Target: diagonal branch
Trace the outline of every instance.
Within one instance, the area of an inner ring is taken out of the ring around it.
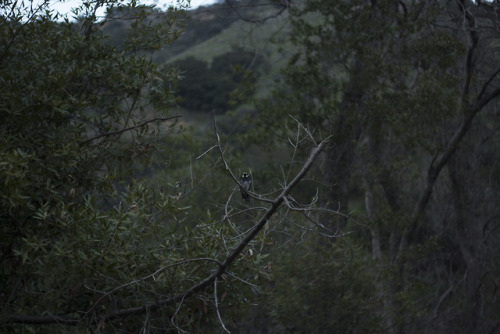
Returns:
[[[500,88],[497,88],[488,94],[485,93],[488,87],[499,73],[500,69],[495,71],[486,82],[481,89],[479,95],[475,98],[475,102],[471,104],[467,103],[470,92],[470,86],[475,65],[473,61],[474,55],[477,50],[478,38],[475,28],[476,24],[474,18],[465,8],[464,0],[460,0],[469,32],[471,40],[471,44],[467,53],[465,64],[466,79],[462,93],[462,107],[466,112],[460,124],[451,137],[447,145],[442,152],[435,155],[427,171],[426,183],[424,189],[420,195],[402,235],[399,245],[399,250],[395,260],[398,260],[407,246],[410,233],[414,230],[426,207],[431,197],[434,185],[442,169],[449,161],[470,128],[475,117],[489,103],[500,96]]]
[[[218,277],[223,274],[226,270],[236,259],[255,236],[263,229],[267,222],[276,211],[282,204],[286,197],[297,184],[301,181],[312,166],[317,157],[324,148],[326,141],[322,141],[317,146],[313,148],[308,158],[301,169],[292,180],[271,203],[259,220],[257,224],[251,229],[247,235],[230,253],[223,262],[217,262],[217,267],[211,275],[200,281],[182,293],[173,296],[169,298],[145,303],[144,305],[118,310],[104,315],[98,316],[90,322],[97,324],[102,321],[107,322],[116,319],[143,314],[156,310],[167,305],[172,305],[185,299],[213,284]],[[13,323],[36,324],[45,324],[56,323],[70,325],[79,325],[84,319],[76,317],[71,317],[62,315],[48,316],[33,316],[25,315],[11,314],[6,316],[3,322]],[[224,159],[223,152],[218,144],[219,152],[223,160],[229,171],[229,167]],[[235,180],[237,182],[233,175],[231,175]]]
[[[158,301],[149,305],[136,307],[122,310],[111,313],[102,318],[107,321],[132,315],[143,314],[148,310],[154,310],[162,306],[173,304],[188,297],[212,284],[216,278],[223,274],[230,265],[234,262],[237,257],[245,248],[249,243],[260,231],[264,227],[268,220],[283,203],[284,199],[306,174],[312,166],[319,153],[324,149],[326,142],[324,141],[313,149],[303,167],[293,179],[273,201],[271,205],[262,216],[256,225],[250,231],[247,235],[231,252],[226,259],[213,274],[207,277],[184,292],[168,299]],[[219,146],[219,154],[223,155],[222,151]]]
[[[165,121],[178,118],[182,116],[180,115],[173,115],[175,116],[163,117],[157,117],[140,123],[130,127],[125,128],[120,130],[104,133],[91,138],[89,138],[80,142],[79,141],[79,145],[83,145],[100,138],[109,136],[118,135],[123,133],[129,131],[142,127],[150,123],[157,121]]]

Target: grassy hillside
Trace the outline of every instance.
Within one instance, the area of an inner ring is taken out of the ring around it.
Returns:
[[[234,72],[235,65],[242,71],[250,71],[254,78],[252,82],[255,86],[254,97],[262,97],[268,93],[272,84],[292,52],[291,46],[286,41],[291,29],[288,20],[288,11],[280,12],[281,8],[266,1],[238,1],[233,9],[224,4],[217,4],[188,11],[183,21],[185,26],[179,38],[162,50],[153,52],[150,56],[159,63],[172,65],[178,68],[183,79],[179,84],[180,94],[190,105],[184,104],[183,107],[193,111],[215,110],[221,113],[237,107],[228,103],[230,92],[237,88],[242,79],[240,74]],[[131,28],[126,20],[112,19],[103,28],[105,34],[109,35],[109,42],[120,46]],[[158,21],[160,17],[152,17],[153,22]]]
[[[229,9],[226,5],[218,4],[198,9],[190,12],[185,31],[181,37],[166,49],[156,54],[155,58],[161,62],[174,63],[189,58],[194,58],[205,62],[210,66],[213,60],[236,49],[254,53],[255,57],[262,57],[263,61],[257,66],[252,62],[242,65],[243,69],[252,71],[257,78],[256,85],[256,95],[261,96],[267,92],[271,83],[285,63],[292,52],[291,45],[285,42],[290,31],[287,11],[276,17],[277,8],[268,4],[255,1],[251,1],[249,6],[241,5],[234,9]],[[264,20],[263,22],[255,23],[245,21],[242,17],[249,20]]]
[[[185,40],[189,39],[196,42],[190,43],[189,47],[174,55],[169,59],[164,59],[169,62],[185,58],[191,56],[210,62],[214,57],[229,51],[234,46],[252,50],[268,57],[270,61],[279,56],[277,52],[278,48],[273,42],[282,40],[285,35],[289,32],[286,13],[279,17],[267,20],[263,23],[250,23],[238,18],[232,18],[235,14],[230,12],[226,9],[214,5],[205,9],[203,13],[213,13],[209,16],[200,16],[199,14],[193,13],[187,23],[187,29],[183,36],[177,41],[172,44],[172,48],[176,48],[177,43],[186,43]],[[193,27],[202,25],[209,28],[212,26],[221,27],[220,21],[226,22],[231,21],[229,25],[216,33],[203,32],[208,38],[204,39],[197,36],[192,33]],[[269,10],[262,10],[262,14],[256,11],[265,7],[255,7],[255,14],[264,17],[271,14]]]

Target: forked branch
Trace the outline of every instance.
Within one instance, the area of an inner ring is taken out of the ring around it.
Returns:
[[[312,149],[311,153],[299,172],[295,176],[282,190],[281,193],[272,200],[268,201],[271,204],[262,215],[257,224],[252,227],[244,239],[241,240],[230,252],[224,261],[216,261],[210,258],[210,261],[215,261],[217,266],[209,276],[195,284],[190,288],[181,293],[172,296],[168,298],[147,302],[139,306],[123,309],[101,315],[93,315],[92,320],[88,317],[76,317],[64,315],[56,315],[36,316],[13,314],[7,315],[2,322],[11,323],[38,324],[49,324],[54,323],[70,325],[78,325],[84,322],[89,322],[94,325],[116,319],[145,314],[156,310],[164,306],[171,305],[181,302],[187,298],[215,283],[218,278],[225,273],[227,269],[243,251],[250,242],[263,229],[270,218],[284,202],[286,198],[292,190],[305,176],[312,166],[317,157],[324,148],[326,141],[322,141]],[[230,172],[229,167],[225,161],[218,134],[216,134],[217,140],[217,147],[224,163]],[[231,171],[232,177],[237,184],[238,182]],[[115,291],[127,285],[125,284],[115,289]]]
[[[100,138],[112,136],[121,134],[128,131],[143,127],[148,124],[154,122],[161,122],[179,118],[182,116],[180,115],[173,115],[175,116],[163,117],[157,117],[137,124],[133,126],[129,127],[119,130],[100,134],[82,141],[78,144],[82,145],[87,144],[91,142]]]

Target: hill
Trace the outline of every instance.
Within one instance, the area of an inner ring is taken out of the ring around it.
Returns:
[[[184,101],[181,106],[191,111],[208,111],[215,110],[220,114],[234,107],[230,102],[230,94],[243,81],[249,78],[248,73],[252,75],[251,83],[256,85],[255,93],[260,96],[269,91],[269,86],[286,62],[290,48],[283,47],[285,38],[291,32],[287,19],[287,11],[283,11],[281,6],[262,1],[240,1],[237,5],[231,8],[224,4],[216,4],[191,10],[186,13],[183,30],[178,39],[162,50],[153,52],[151,56],[160,64],[168,64],[178,68],[182,80],[179,83],[179,92]],[[104,33],[110,35],[110,42],[118,45],[124,40],[130,27],[125,20],[115,20],[105,25]]]
[[[188,11],[183,19],[183,26],[177,39],[164,49],[151,53],[151,57],[160,64],[168,64],[178,69],[181,79],[178,86],[179,94],[183,100],[180,106],[190,111],[215,111],[221,114],[238,106],[231,102],[231,93],[243,82],[252,84],[255,88],[254,93],[259,97],[265,95],[289,56],[290,48],[285,42],[290,30],[287,13],[280,4],[273,4],[266,1],[254,1],[244,0],[231,7],[224,3],[207,6]],[[117,15],[103,26],[103,32],[109,36],[110,44],[121,45],[133,28],[126,20],[122,19]],[[149,18],[154,23],[158,23],[162,19],[161,14]]]

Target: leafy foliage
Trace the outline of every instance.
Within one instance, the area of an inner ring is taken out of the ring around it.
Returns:
[[[189,57],[185,59],[174,62],[172,66],[178,67],[181,73],[182,79],[178,84],[179,94],[183,97],[183,101],[179,104],[183,107],[193,111],[214,111],[218,113],[226,112],[232,106],[231,101],[231,94],[243,80],[249,81],[243,70],[251,65],[257,65],[262,62],[262,57],[254,54],[241,48],[236,48],[232,51],[214,58],[210,66],[206,63],[193,57]]]
[[[2,38],[0,78],[1,158],[0,171],[2,183],[0,198],[1,224],[1,293],[6,301],[3,311],[9,313],[62,314],[71,315],[86,309],[89,314],[126,306],[150,295],[145,288],[137,295],[125,287],[113,299],[102,297],[102,291],[109,291],[134,277],[146,276],[157,269],[159,263],[174,261],[181,256],[161,251],[169,247],[164,240],[176,227],[182,214],[173,197],[146,189],[133,180],[134,174],[142,168],[143,160],[155,143],[152,135],[170,131],[161,121],[174,120],[168,109],[176,102],[172,89],[176,79],[166,68],[154,63],[136,51],[159,46],[158,41],[168,42],[170,38],[154,27],[142,31],[155,39],[143,39],[133,35],[124,50],[106,44],[104,35],[94,29],[94,22],[85,20],[79,25],[67,22],[56,23],[50,15],[33,13],[32,17],[5,16],[0,25]],[[17,13],[17,3],[3,3],[3,13]],[[137,18],[141,23],[145,8],[139,8],[140,14]],[[159,280],[159,290],[166,290],[167,285]],[[165,13],[171,21],[178,12]]]
[[[257,110],[225,114],[210,126],[210,139],[205,138],[206,124],[186,117],[179,126],[169,110],[179,101],[173,91],[178,86],[186,109],[225,111],[232,107],[227,100],[249,101],[253,92],[246,65],[263,61],[245,49],[235,49],[208,64],[191,58],[175,63],[176,69],[156,64],[150,52],[166,45],[178,36],[179,12],[173,9],[164,13],[142,6],[110,2],[106,21],[96,21],[94,4],[82,4],[77,23],[55,22],[55,17],[13,2],[2,3],[0,65],[0,294],[4,299],[2,330],[18,332],[34,331],[67,332],[69,324],[76,331],[210,332],[220,330],[259,333],[305,332],[390,333],[440,332],[445,333],[494,332],[498,325],[498,194],[498,90],[496,4],[474,3],[463,0],[440,2],[349,1],[306,0],[271,4],[273,8],[287,8],[292,29],[289,42],[296,48],[272,95],[258,103]],[[248,171],[253,181],[249,206],[242,202],[236,182],[241,171]],[[251,23],[255,9],[248,8],[238,14]],[[105,33],[121,29],[125,32],[108,39]],[[219,22],[215,30],[224,28],[231,20]],[[188,124],[195,130],[177,135]],[[235,89],[242,82],[245,90]]]
[[[476,5],[466,1],[408,3],[388,1],[361,1],[339,2],[311,0],[302,2],[290,10],[293,31],[291,39],[298,50],[290,60],[272,97],[259,102],[257,125],[245,139],[263,143],[277,142],[276,150],[290,135],[279,126],[299,119],[321,137],[330,136],[330,144],[315,180],[323,179],[318,186],[318,198],[324,208],[354,209],[366,216],[359,218],[369,229],[370,235],[358,234],[356,239],[374,256],[358,269],[375,283],[375,289],[362,290],[366,295],[354,296],[350,301],[360,309],[364,300],[381,300],[380,318],[388,332],[418,332],[425,327],[427,331],[458,332],[484,331],[495,328],[494,319],[485,316],[481,325],[471,318],[482,284],[475,274],[462,282],[463,274],[480,271],[476,260],[491,268],[490,259],[499,255],[479,237],[478,222],[455,205],[483,196],[478,188],[462,188],[465,179],[478,181],[476,172],[465,172],[472,164],[472,147],[479,151],[481,139],[473,134],[472,118],[476,122],[483,117],[491,122],[499,93],[491,84],[497,81],[498,69],[489,59],[494,54],[491,34],[496,24],[486,18],[494,9],[488,5]],[[295,281],[297,271],[285,265],[286,287],[294,291],[304,283]],[[333,281],[322,283],[323,292],[337,286],[348,291],[353,281]],[[349,222],[324,219],[321,223],[343,231],[351,231]],[[479,216],[492,216],[492,211],[467,207]],[[463,242],[474,239],[466,245],[477,256],[473,262]],[[484,246],[491,251],[480,256],[475,251]],[[313,307],[314,302],[302,300],[301,308]],[[464,295],[455,290],[459,286],[470,291]],[[350,331],[363,330],[361,325],[344,329]],[[452,300],[462,299],[463,307],[457,307]],[[456,21],[468,28],[454,29]],[[490,298],[487,309],[497,309]],[[453,322],[466,313],[458,327]],[[488,295],[493,291],[485,286],[483,292]],[[455,168],[455,157],[461,161]],[[489,133],[483,125],[476,124]],[[482,117],[474,118],[480,112]]]
[[[264,293],[266,302],[261,304],[269,318],[264,320],[272,324],[273,332],[282,332],[299,333],[304,332],[327,333],[334,331],[339,331],[343,333],[370,333],[383,332],[376,297],[373,293],[375,287],[366,268],[370,261],[364,258],[356,250],[356,258],[349,258],[342,242],[325,245],[317,236],[310,238],[302,244],[295,246],[308,250],[298,255],[292,248],[289,252],[283,252],[276,256],[273,266],[273,282]]]

